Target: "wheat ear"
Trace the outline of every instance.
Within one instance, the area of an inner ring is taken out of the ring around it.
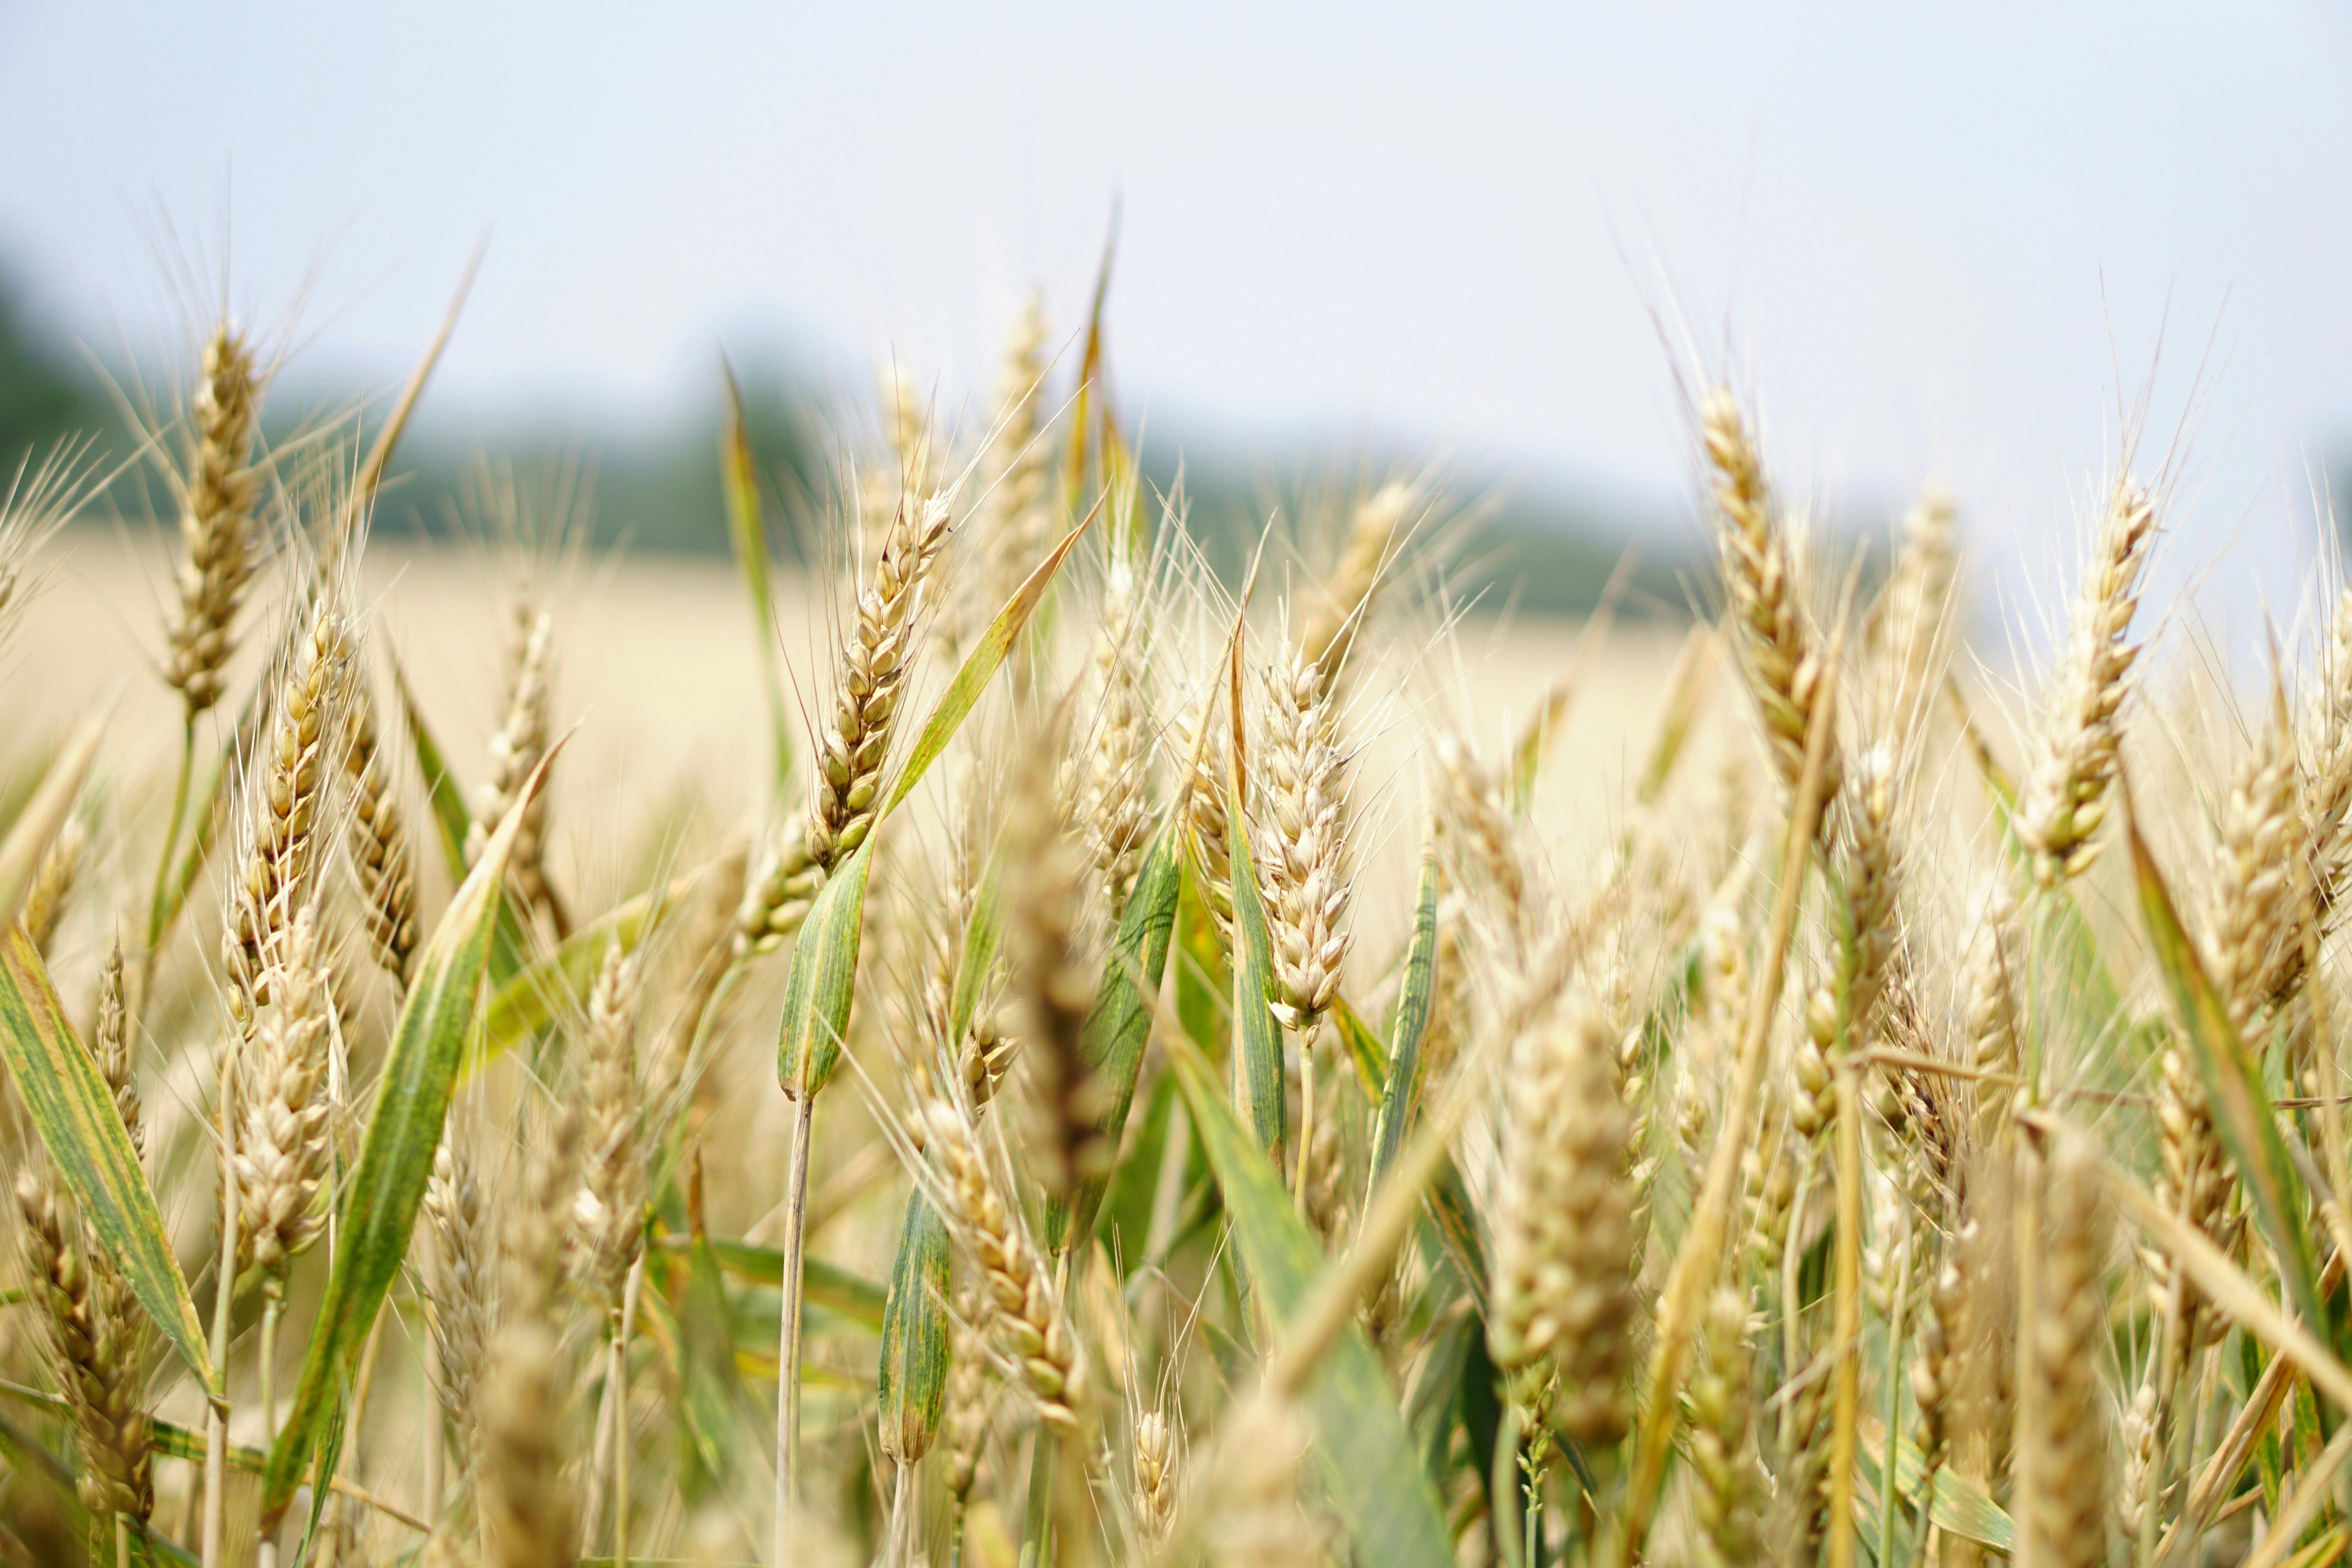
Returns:
[[[2102,1276],[2105,1236],[2095,1156],[2071,1138],[2061,1138],[2049,1163],[2032,1319],[2029,1325],[2031,1384],[2021,1406],[2028,1431],[2030,1475],[2023,1521],[2029,1560],[2042,1568],[2096,1568],[2106,1560],[2107,1476],[2100,1367],[2107,1344],[2107,1301]]]
[[[1408,481],[1391,480],[1381,486],[1354,508],[1336,570],[1301,637],[1302,652],[1322,675],[1327,685],[1336,686],[1362,626],[1371,612],[1373,599],[1393,554],[1399,532],[1423,499],[1420,489]]]
[[[863,842],[874,821],[901,689],[915,650],[914,629],[924,601],[924,584],[952,526],[952,513],[944,500],[902,502],[876,554],[869,583],[858,597],[853,626],[842,650],[835,712],[821,738],[804,835],[809,863],[828,874]]]
[[[1491,1230],[1489,1348],[1496,1363],[1523,1391],[1550,1382],[1549,1417],[1559,1429],[1583,1443],[1607,1444],[1622,1435],[1633,1411],[1628,1373],[1633,1350],[1627,1331],[1634,1306],[1628,1266],[1632,1251],[1626,1173],[1630,1127],[1620,1092],[1615,1045],[1590,1004],[1571,997],[1558,1015],[1520,1034],[1512,1050],[1499,1141],[1501,1172]]]
[[[489,742],[489,773],[478,794],[465,845],[467,865],[474,864],[549,751],[553,617],[527,595],[518,596],[510,607],[507,696],[501,725]],[[567,932],[563,911],[548,878],[545,866],[547,792],[542,784],[527,804],[508,859],[508,881],[527,910],[549,921],[559,937]]]
[[[242,1209],[238,1234],[247,1257],[263,1271],[265,1289],[274,1300],[282,1296],[292,1260],[322,1235],[327,1217],[315,1200],[330,1162],[330,971],[315,904],[300,910],[281,958],[265,971],[268,1001],[257,1017],[238,1071],[243,1105],[234,1156]]]
[[[998,1343],[1016,1369],[1043,1421],[1058,1428],[1078,1430],[1088,1416],[1085,1355],[1039,1252],[982,1152],[975,1132],[962,1113],[944,1102],[933,1101],[923,1113],[924,1142],[940,1171],[942,1208],[980,1270],[985,1287],[987,1313]]]
[[[2105,816],[2120,753],[2120,710],[2129,694],[2139,647],[2128,640],[2145,570],[2159,531],[2149,492],[2126,480],[2116,483],[2095,538],[2091,565],[2074,600],[2069,640],[2044,712],[2044,736],[2020,804],[2019,832],[2033,856],[2035,879],[2045,888],[2081,874],[2098,853],[2094,837]]]
[[[1802,771],[1807,736],[1825,671],[1825,649],[1799,595],[1795,560],[1776,516],[1760,458],[1736,397],[1721,388],[1705,397],[1698,411],[1702,443],[1712,478],[1719,566],[1748,685],[1759,707],[1769,752],[1785,785],[1793,787]],[[1824,798],[1835,798],[1840,774],[1833,752],[1822,763]]]
[[[373,703],[362,682],[354,679],[352,694],[349,742],[343,752],[350,808],[348,846],[359,889],[371,953],[399,992],[404,995],[419,935],[414,858],[386,753],[379,738]]]
[[[1274,952],[1277,1017],[1302,1037],[1309,1036],[1337,993],[1349,939],[1346,920],[1349,884],[1344,856],[1345,759],[1336,744],[1336,711],[1318,669],[1301,649],[1286,647],[1267,672],[1264,795],[1268,820],[1260,854]]]
[[[88,830],[79,816],[70,816],[54,837],[39,863],[31,888],[27,890],[20,919],[36,949],[47,957],[57,930],[69,902],[88,843]]]
[[[1748,1343],[1749,1304],[1744,1293],[1727,1287],[1718,1289],[1709,1305],[1702,1344],[1703,1353],[1690,1385],[1690,1450],[1695,1479],[1694,1506],[1704,1560],[1712,1568],[1741,1568],[1760,1560],[1759,1505],[1765,1479],[1756,1449]]]
[[[557,1310],[568,1195],[575,1184],[580,1130],[575,1117],[559,1112],[528,1164],[525,1179],[509,1205],[502,1249],[500,1323],[486,1354],[480,1400],[478,1482],[485,1540],[484,1568],[564,1568],[572,1560],[576,1539],[575,1501],[565,1469],[562,1337]]]
[[[573,1237],[580,1257],[579,1279],[609,1316],[618,1316],[625,1278],[642,1252],[650,1176],[645,1148],[651,1108],[637,1062],[635,1043],[642,963],[616,942],[607,948],[590,996],[584,1029],[582,1093],[584,1149],[581,1184],[572,1201]]]
[[[152,1509],[152,1431],[144,1403],[148,1332],[127,1285],[107,1261],[105,1252],[81,1239],[63,1203],[38,1176],[27,1169],[18,1173],[15,1190],[25,1224],[26,1270],[47,1331],[47,1348],[72,1416],[82,1501],[87,1508],[144,1521]]]
[[[223,322],[204,345],[190,414],[190,440],[179,485],[184,557],[177,580],[179,604],[166,628],[167,647],[163,670],[166,682],[180,693],[190,722],[221,700],[224,670],[234,647],[234,625],[252,570],[253,516],[260,479],[252,465],[261,388],[250,349],[242,337]]]

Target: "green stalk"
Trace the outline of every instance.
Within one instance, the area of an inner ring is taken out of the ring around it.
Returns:
[[[773,1562],[779,1568],[793,1560],[790,1548],[793,1519],[800,1471],[800,1418],[801,1384],[799,1356],[802,1322],[803,1255],[809,1163],[813,1127],[814,1093],[805,1091],[794,1098],[794,1120],[785,1199],[786,1231],[782,1268],[782,1298],[780,1312],[777,1479],[773,1514]]]
[[[277,1432],[274,1367],[278,1325],[283,1304],[284,1279],[272,1277],[264,1286],[264,1307],[257,1342],[259,1394],[263,1421],[263,1447],[266,1452],[276,1445]],[[274,1534],[265,1529],[257,1547],[257,1568],[277,1568],[278,1550]]]
[[[1892,1309],[1886,1325],[1885,1423],[1886,1439],[1881,1468],[1879,1539],[1884,1568],[1892,1568],[1891,1559],[1895,1537],[1897,1434],[1900,1411],[1903,1358],[1906,1338],[1903,1332],[1911,1274],[1911,1257],[1907,1248],[1902,1258]],[[1924,1500],[1920,1509],[1923,1519],[1928,1510]]]
[[[1054,1472],[1058,1461],[1059,1438],[1051,1427],[1040,1422],[1033,1443],[1029,1483],[1019,1568],[1041,1568],[1051,1562],[1051,1534]]]
[[[209,1391],[205,1468],[205,1497],[201,1545],[201,1568],[224,1568],[225,1502],[229,1408],[226,1378],[237,1251],[238,1196],[234,1164],[234,1131],[232,1101],[234,1042],[223,1040],[219,1075],[219,1104],[222,1179],[221,1251],[216,1273],[210,1352],[215,1387]]]
[[[135,1007],[142,1010],[151,986],[158,952],[168,923],[166,900],[171,881],[171,872],[190,793],[196,740],[194,716],[184,721],[183,742],[171,808],[152,884]]]

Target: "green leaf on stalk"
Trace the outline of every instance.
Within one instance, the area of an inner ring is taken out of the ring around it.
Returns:
[[[1313,1458],[1323,1489],[1351,1539],[1354,1561],[1367,1568],[1442,1568],[1454,1561],[1442,1508],[1380,1362],[1360,1327],[1350,1322],[1307,1381],[1301,1401],[1317,1434]],[[1170,1041],[1170,1060],[1231,1215],[1237,1250],[1276,1331],[1308,1302],[1328,1264],[1253,1133],[1237,1121],[1211,1066],[1190,1041]]]
[[[309,1461],[339,1417],[345,1386],[391,1287],[401,1270],[476,1016],[501,907],[506,867],[521,822],[555,754],[551,750],[535,769],[457,892],[418,959],[379,1079],[376,1101],[341,1211],[341,1240],[315,1321],[296,1393],[265,1472],[262,1514],[273,1527],[294,1498]]]
[[[216,1386],[202,1326],[138,1156],[97,1064],[68,1022],[42,960],[21,923],[11,921],[0,936],[0,1049],[29,1118],[78,1208],[154,1324],[207,1389]]]

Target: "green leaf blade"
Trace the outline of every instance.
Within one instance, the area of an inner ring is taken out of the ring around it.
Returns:
[[[1315,1450],[1322,1484],[1349,1532],[1356,1562],[1367,1568],[1439,1568],[1454,1561],[1440,1503],[1380,1362],[1358,1325],[1349,1324],[1308,1383],[1302,1401],[1318,1436]],[[1252,1283],[1277,1327],[1303,1308],[1328,1264],[1258,1143],[1228,1107],[1212,1068],[1189,1042],[1171,1042],[1171,1062],[1232,1217],[1235,1242]]]
[[[872,832],[823,887],[813,902],[795,942],[788,973],[778,1050],[778,1081],[790,1097],[800,1100],[820,1092],[838,1066],[855,994],[866,895],[877,837]]]
[[[341,1237],[291,1405],[265,1471],[262,1510],[265,1521],[275,1522],[291,1502],[311,1452],[326,1440],[341,1409],[342,1391],[404,1260],[466,1051],[501,911],[506,867],[525,808],[546,774],[544,759],[466,878],[419,958],[380,1079],[377,1099],[341,1210]]]
[[[1107,1088],[1109,1097],[1099,1123],[1107,1148],[1118,1149],[1131,1109],[1154,1016],[1153,1007],[1171,943],[1181,877],[1179,850],[1182,827],[1171,813],[1162,823],[1146,854],[1101,973],[1095,998],[1082,1028],[1079,1049],[1098,1092]],[[1046,1212],[1046,1243],[1055,1249],[1089,1237],[1112,1174],[1108,1172],[1082,1183],[1066,1207],[1050,1203]]]
[[[2292,1300],[2305,1323],[2320,1329],[2330,1321],[2323,1311],[2306,1233],[2301,1222],[2300,1184],[2287,1155],[2261,1074],[2196,952],[2156,862],[2127,809],[2126,828],[2137,887],[2152,951],[2189,1044],[2217,1129],[2235,1165],[2259,1221],[2275,1249]]]
[[[162,1217],[109,1088],[66,1016],[38,952],[20,923],[11,921],[0,936],[0,1048],[30,1119],[77,1205],[152,1321],[207,1388],[215,1386],[203,1326],[167,1238]]]
[[[1275,975],[1271,935],[1256,879],[1246,822],[1238,793],[1229,789],[1227,804],[1234,951],[1234,957],[1233,1063],[1235,1101],[1244,1110],[1259,1147],[1280,1168],[1286,1127],[1285,1083],[1281,1032],[1271,1007]]]
[[[1421,867],[1412,933],[1407,948],[1404,977],[1399,996],[1390,1047],[1390,1061],[1377,1120],[1369,1192],[1376,1189],[1396,1156],[1420,1093],[1422,1076],[1422,1048],[1431,1016],[1434,995],[1440,877],[1434,841],[1424,847]]]
[[[877,1401],[883,1442],[894,1458],[917,1457],[928,1449],[940,1425],[950,1362],[947,1298],[950,1286],[950,1239],[946,1224],[917,1186],[908,1195],[885,1306],[877,1369]]]

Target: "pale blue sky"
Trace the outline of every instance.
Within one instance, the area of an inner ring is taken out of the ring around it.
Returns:
[[[0,0],[0,252],[28,271],[42,308],[78,337],[143,345],[169,322],[152,241],[159,211],[209,251],[230,222],[236,297],[269,310],[323,258],[306,310],[320,372],[394,379],[426,333],[477,236],[493,231],[489,262],[444,375],[441,417],[527,414],[585,430],[666,415],[705,389],[712,348],[784,340],[843,366],[888,349],[961,398],[1027,282],[1043,281],[1060,321],[1076,318],[1113,192],[1126,202],[1112,347],[1127,395],[1172,428],[1247,424],[1351,438],[1367,430],[1660,496],[1685,482],[1672,384],[1648,308],[1679,302],[1713,350],[1729,340],[1765,400],[1781,467],[1827,489],[1880,496],[1943,468],[2021,586],[2104,454],[2118,391],[2141,384],[2164,330],[2156,434],[2168,437],[2210,342],[2197,496],[2175,559],[2206,561],[2242,522],[2260,536],[2234,552],[2284,593],[2287,525],[2321,457],[2352,439],[2352,21],[2302,0],[2228,5],[1182,6],[26,4]]]

